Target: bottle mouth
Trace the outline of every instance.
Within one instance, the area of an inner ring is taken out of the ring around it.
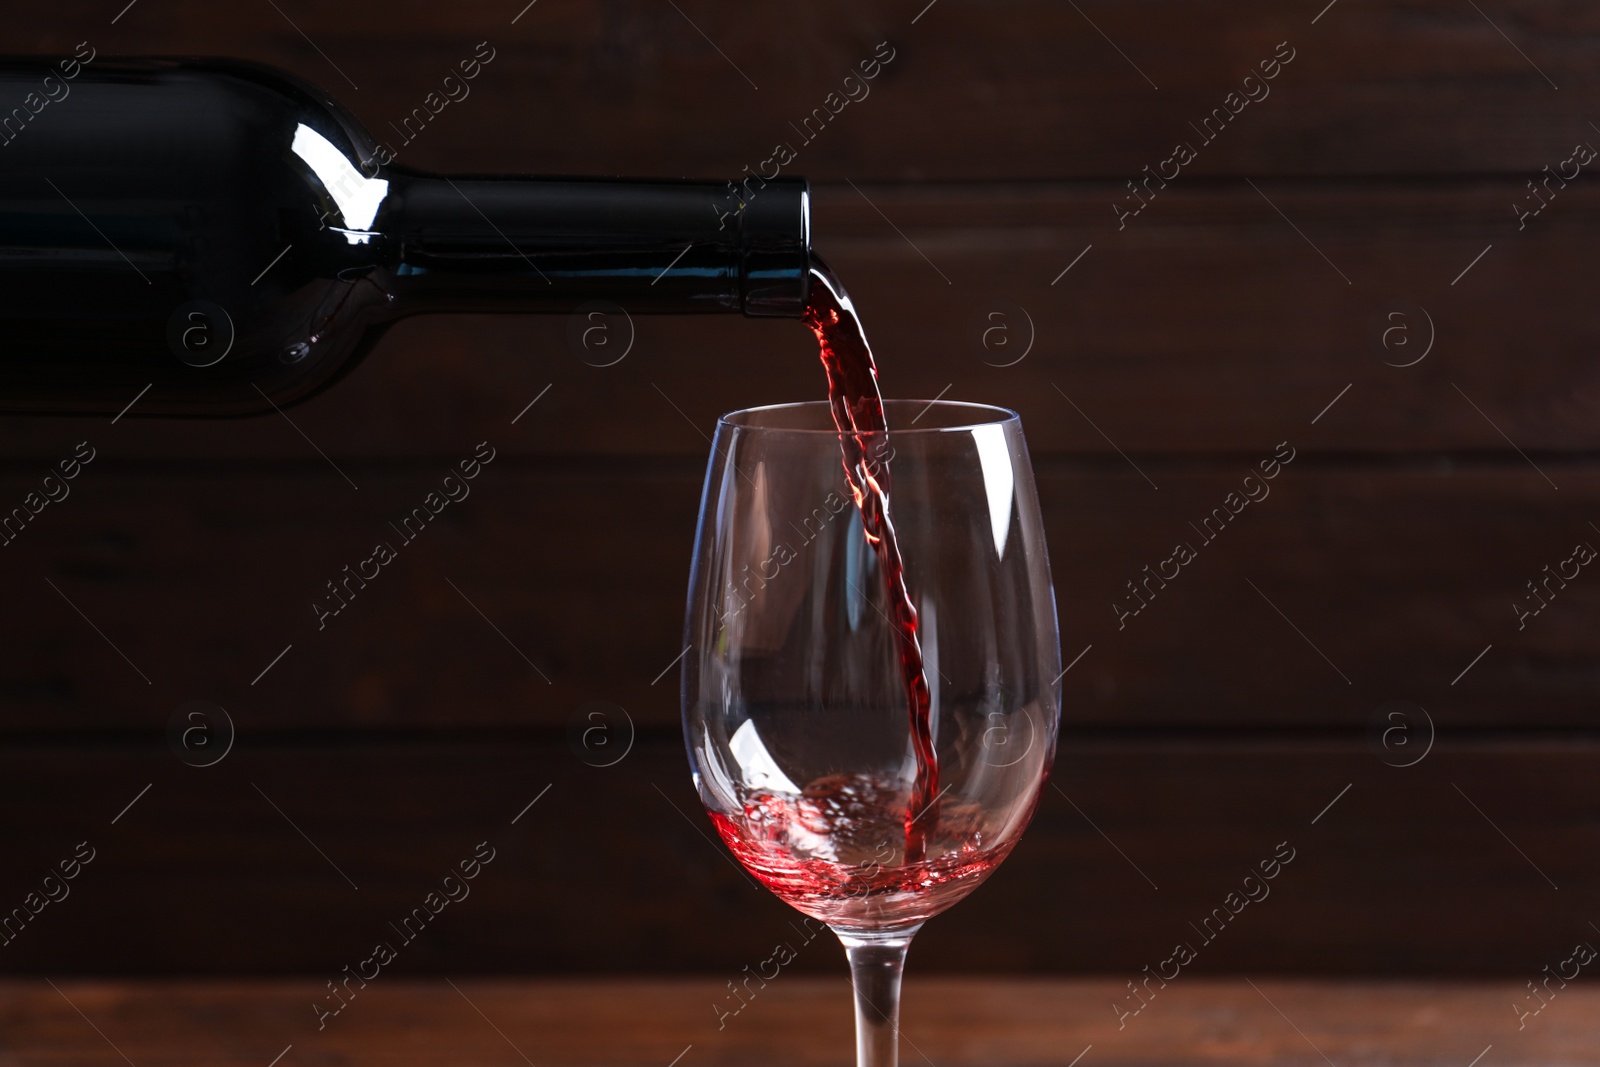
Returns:
[[[742,198],[739,210],[741,250],[740,294],[743,313],[751,317],[800,317],[809,298],[810,236],[809,185],[805,178],[763,180],[750,177],[741,185],[733,185],[734,194]]]

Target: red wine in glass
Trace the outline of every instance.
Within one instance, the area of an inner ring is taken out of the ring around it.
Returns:
[[[922,853],[898,855],[887,843],[904,832],[906,824],[906,790],[871,774],[838,774],[811,781],[798,796],[766,791],[748,795],[738,816],[710,813],[715,827],[740,863],[776,895],[804,913],[827,922],[859,923],[870,914],[886,915],[895,926],[919,922],[965,896],[1005,858],[1016,838],[991,843],[982,811],[948,803],[926,837],[918,839]]]
[[[848,952],[855,993],[859,1067],[892,1067],[897,1061],[899,983],[906,949],[921,924],[972,892],[1013,849],[1036,806],[1053,757],[1059,710],[1060,655],[1053,593],[1031,465],[1016,413],[975,403],[883,401],[860,319],[831,271],[816,265],[804,319],[818,339],[831,399],[733,412],[719,421],[706,478],[690,584],[683,686],[685,736],[698,794],[724,840],[742,865],[784,901],[833,927]]]

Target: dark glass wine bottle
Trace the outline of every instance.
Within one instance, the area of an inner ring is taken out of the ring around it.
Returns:
[[[83,47],[73,59],[0,59],[0,412],[117,413],[142,392],[132,415],[234,415],[267,411],[306,399],[350,371],[391,323],[404,315],[444,311],[567,312],[604,299],[631,312],[720,312],[799,317],[807,299],[810,260],[807,186],[802,178],[741,183],[430,175],[387,164],[373,139],[330,96],[277,70],[228,60],[110,59]]]

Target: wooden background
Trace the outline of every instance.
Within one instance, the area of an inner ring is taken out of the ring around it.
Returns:
[[[1000,403],[1021,410],[1041,481],[1069,671],[1058,771],[1033,828],[992,882],[919,936],[915,970],[1138,973],[1164,958],[1281,841],[1297,853],[1271,892],[1199,953],[1205,973],[1536,974],[1600,932],[1600,707],[1594,632],[1600,578],[1584,571],[1521,629],[1511,604],[1580,542],[1600,542],[1600,375],[1592,290],[1600,195],[1585,172],[1520,229],[1513,208],[1581,142],[1600,143],[1600,8],[1548,0],[1204,0],[706,4],[548,0],[461,4],[65,0],[6,15],[14,51],[238,55],[282,66],[326,86],[381,135],[487,39],[496,59],[400,156],[408,166],[460,171],[728,177],[757,162],[884,40],[896,58],[792,165],[814,182],[815,243],[847,279],[880,354],[886,393]],[[561,318],[436,318],[403,323],[352,379],[289,416],[234,422],[0,421],[0,507],[17,502],[81,440],[99,456],[0,556],[0,913],[17,905],[82,840],[97,852],[77,881],[0,952],[0,969],[16,973],[339,974],[485,839],[497,859],[396,963],[405,973],[697,972],[734,979],[791,935],[790,912],[735,869],[696,806],[679,737],[675,661],[706,437],[723,410],[821,396],[823,380],[803,328],[777,321],[640,318],[628,358],[604,369],[580,361]],[[498,454],[472,489],[320,633],[309,603],[481,440]],[[1215,543],[1121,631],[1110,605],[1284,440],[1297,458]],[[197,698],[226,708],[238,737],[216,766],[187,767],[168,746],[168,720]],[[1295,57],[1210,145],[1190,130],[1282,42]],[[1120,231],[1111,204],[1183,139],[1199,156]],[[594,700],[618,704],[613,767],[588,766],[568,726]],[[1013,347],[988,352],[972,337],[1000,310]],[[797,968],[838,971],[836,948],[803,950]],[[1389,721],[1392,700],[1427,710]]]

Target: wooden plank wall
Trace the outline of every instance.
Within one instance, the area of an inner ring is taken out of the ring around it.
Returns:
[[[485,40],[496,52],[468,98],[446,108],[400,156],[409,166],[462,171],[730,177],[759,161],[884,41],[895,58],[800,154],[792,170],[814,179],[816,245],[845,276],[873,333],[889,394],[996,402],[1021,410],[1039,472],[1062,614],[1066,708],[1058,775],[1028,836],[990,885],[925,930],[914,953],[918,969],[1137,973],[1164,958],[1281,841],[1297,859],[1201,956],[1208,972],[1535,974],[1587,937],[1600,877],[1598,579],[1582,572],[1530,618],[1527,585],[1600,536],[1600,378],[1592,288],[1600,199],[1586,173],[1537,201],[1527,185],[1597,141],[1600,11],[1546,0],[1218,0],[673,4],[553,0],[448,6],[412,0],[216,5],[190,0],[63,0],[6,16],[14,51],[238,55],[282,66],[326,86],[381,135]],[[85,440],[96,459],[0,556],[0,909],[10,910],[85,841],[96,857],[0,954],[12,973],[339,973],[483,840],[498,851],[471,896],[406,949],[408,973],[706,972],[734,977],[790,934],[787,911],[734,868],[695,805],[677,731],[675,660],[700,476],[715,415],[735,407],[821,396],[822,378],[798,325],[741,320],[639,319],[628,358],[604,369],[581,361],[561,319],[459,318],[404,323],[346,384],[289,415],[238,422],[0,421],[0,504],[19,499]],[[497,454],[471,492],[320,632],[311,601],[481,440]],[[1281,441],[1296,459],[1199,561],[1120,628],[1113,604]],[[185,766],[168,747],[168,721],[193,699],[225,707],[238,736],[214,767]],[[587,766],[567,727],[591,700],[620,705],[616,766]],[[1182,142],[1195,151],[1175,179],[1128,191]],[[1209,141],[1196,128],[1235,91],[1256,95]],[[976,342],[993,311],[1005,315],[1009,349]],[[837,970],[836,949],[802,952],[796,967]]]

